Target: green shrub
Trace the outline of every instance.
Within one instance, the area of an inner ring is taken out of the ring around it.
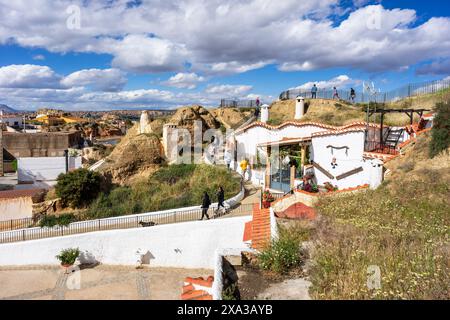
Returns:
[[[57,183],[55,190],[58,197],[61,198],[63,204],[68,205],[74,208],[79,208],[88,205],[92,200],[96,198],[100,190],[101,184],[101,175],[96,172],[90,171],[86,169],[78,169],[65,174],[61,174],[58,176]]]
[[[56,256],[56,258],[60,261],[62,265],[73,265],[80,254],[80,250],[77,248],[70,248],[68,249],[62,250],[59,255]]]
[[[263,269],[272,271],[281,274],[287,273],[291,269],[299,266],[302,261],[302,255],[300,250],[300,246],[303,240],[308,239],[309,231],[300,227],[295,227],[287,228],[279,227],[279,235],[278,239],[272,241],[270,245],[264,250],[261,253],[258,257],[259,266]]]
[[[77,220],[75,216],[72,214],[65,214],[58,216],[50,215],[46,215],[39,221],[39,225],[41,228],[46,227],[52,227],[57,225],[62,226],[66,226],[73,222]]]
[[[236,284],[233,284],[223,289],[222,294],[222,299],[226,301],[231,301],[238,300],[237,297],[237,288]]]
[[[443,103],[438,103],[435,108],[437,112],[437,114],[434,120],[432,131],[432,139],[430,145],[429,154],[431,158],[435,157],[437,155],[441,152],[447,149],[450,145],[450,102],[448,101]]]

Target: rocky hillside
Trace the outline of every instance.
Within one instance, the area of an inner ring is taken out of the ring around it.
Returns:
[[[178,109],[176,113],[172,116],[169,122],[175,124],[180,128],[184,128],[189,130],[189,131],[193,132],[194,124],[195,121],[202,121],[202,130],[205,131],[209,129],[216,129],[220,128],[221,124],[212,113],[205,108],[201,106],[196,105],[189,107],[185,107]]]
[[[236,108],[219,108],[217,109],[212,109],[210,112],[225,128],[230,129],[234,129],[243,123],[250,117],[252,116],[253,112],[251,111],[242,111]]]
[[[158,169],[160,164],[164,162],[162,146],[159,137],[154,134],[139,134],[137,124],[128,131],[126,136],[122,138],[120,142],[106,159],[105,164],[101,167],[100,171],[107,176],[111,177],[113,183],[122,184],[131,184],[135,181],[150,175]]]

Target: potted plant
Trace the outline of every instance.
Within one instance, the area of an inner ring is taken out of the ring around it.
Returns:
[[[59,255],[55,257],[60,261],[61,265],[65,270],[65,273],[67,273],[68,269],[73,266],[76,260],[79,256],[81,251],[77,248],[69,248],[61,251]]]
[[[262,197],[262,202],[263,208],[269,208],[271,204],[275,199],[272,194],[271,194],[269,190],[267,190],[263,192]]]

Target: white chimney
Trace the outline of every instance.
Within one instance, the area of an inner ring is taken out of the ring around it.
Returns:
[[[300,96],[297,96],[296,100],[295,115],[295,119],[298,120],[302,118],[304,114],[304,101],[305,101],[304,97]]]
[[[383,180],[383,161],[382,161],[378,159],[371,160],[370,184],[370,188],[374,190],[378,188],[381,184]]]
[[[142,134],[146,133],[146,129],[148,124],[149,124],[149,116],[147,111],[142,111],[140,119],[140,122],[139,133]]]
[[[269,105],[265,104],[261,106],[261,122],[266,123],[268,121],[269,117]]]

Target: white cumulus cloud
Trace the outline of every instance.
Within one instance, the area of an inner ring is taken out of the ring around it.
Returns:
[[[198,75],[195,73],[178,73],[170,78],[162,84],[172,87],[178,88],[195,89],[199,83],[206,81],[206,78]]]

